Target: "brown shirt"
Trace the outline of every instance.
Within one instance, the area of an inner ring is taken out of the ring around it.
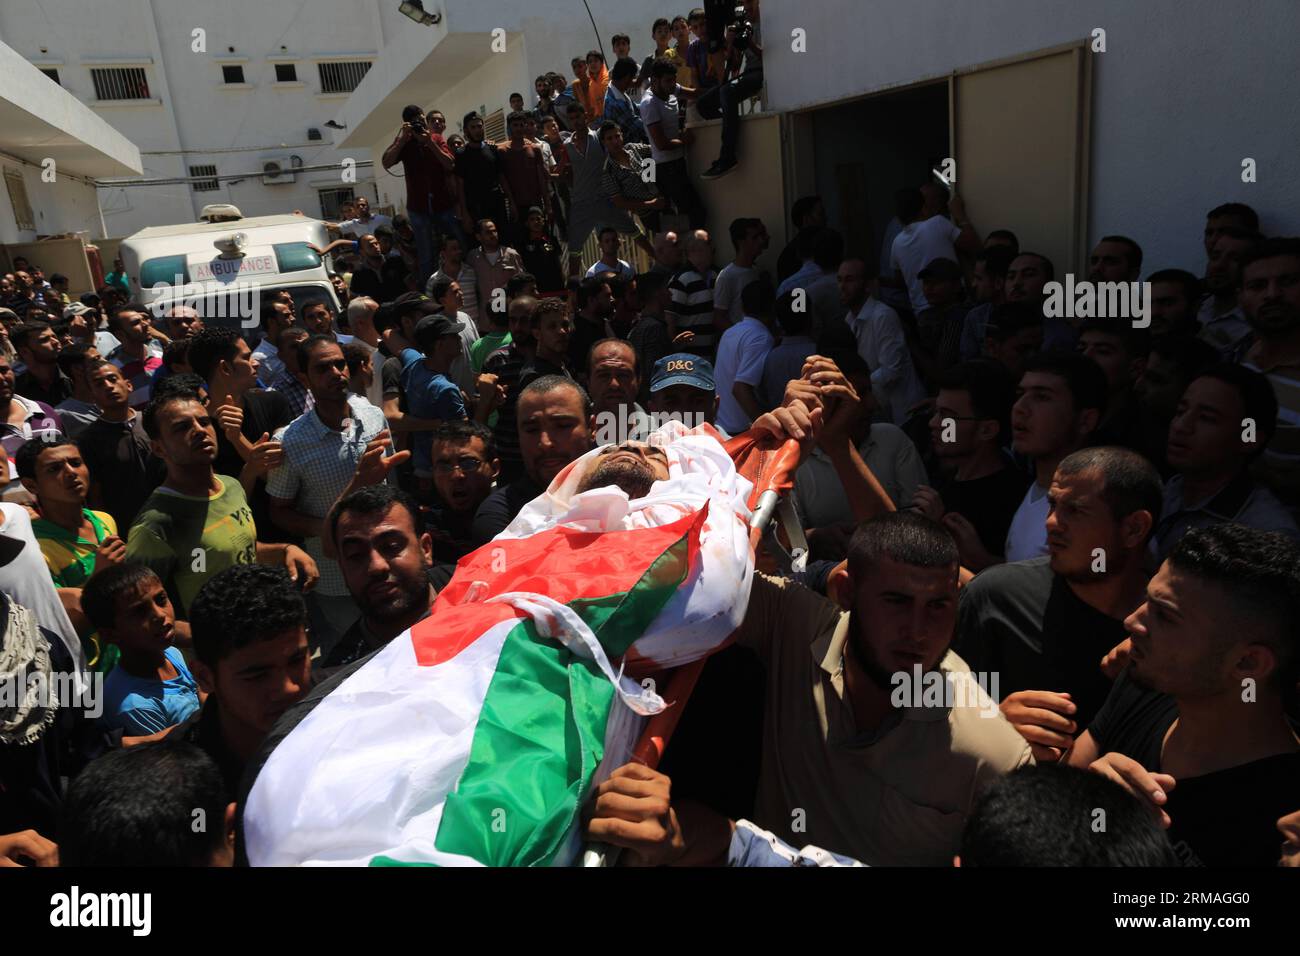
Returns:
[[[755,573],[747,616],[736,639],[761,655],[768,672],[762,764],[754,820],[796,847],[811,844],[876,865],[951,866],[966,821],[980,790],[1001,775],[1032,760],[1029,747],[977,685],[964,662],[950,651],[939,666],[955,692],[955,706],[903,706],[873,735],[859,734],[845,689],[843,659],[849,635],[850,614],[811,591],[787,581]]]

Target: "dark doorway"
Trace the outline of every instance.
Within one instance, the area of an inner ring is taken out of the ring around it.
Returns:
[[[842,105],[812,111],[816,183],[826,204],[829,221],[844,233],[847,248],[879,264],[883,234],[894,214],[894,194],[898,189],[935,180],[931,172],[950,154],[948,88],[946,80],[933,84],[875,96]]]

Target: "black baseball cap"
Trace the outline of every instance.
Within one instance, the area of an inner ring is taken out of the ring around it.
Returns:
[[[952,259],[942,257],[931,260],[918,274],[919,279],[955,280],[962,278],[962,271],[960,265]]]
[[[414,291],[405,293],[394,300],[381,304],[375,315],[375,321],[378,327],[388,328],[399,324],[401,317],[414,313],[424,316],[439,314],[441,309],[437,303],[424,293]]]
[[[459,322],[443,314],[435,314],[422,317],[415,326],[414,333],[417,341],[428,341],[439,338],[454,336],[459,337],[461,326]]]

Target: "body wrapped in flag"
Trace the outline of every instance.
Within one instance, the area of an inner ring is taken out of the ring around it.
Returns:
[[[644,687],[621,669],[673,666],[701,659],[724,643],[745,616],[754,561],[749,527],[751,487],[708,425],[691,431],[671,422],[652,441],[667,470],[636,499],[616,485],[589,487],[587,480],[610,449],[593,451],[573,463],[493,541],[463,559],[429,617],[378,652],[333,689],[279,742],[262,767],[243,810],[246,853],[252,865],[342,864],[567,865],[578,855],[578,811],[593,785],[628,759],[647,718],[667,706],[650,683]]]

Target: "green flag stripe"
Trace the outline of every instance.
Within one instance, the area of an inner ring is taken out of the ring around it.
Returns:
[[[454,793],[448,794],[435,844],[439,851],[472,857],[489,865],[549,865],[576,818],[581,801],[602,758],[606,725],[615,690],[595,664],[576,656],[557,641],[540,639],[532,621],[527,619],[507,634],[474,733],[469,760]],[[570,604],[585,621],[614,660],[643,633],[686,576],[689,536],[683,536],[662,554],[629,591]]]

